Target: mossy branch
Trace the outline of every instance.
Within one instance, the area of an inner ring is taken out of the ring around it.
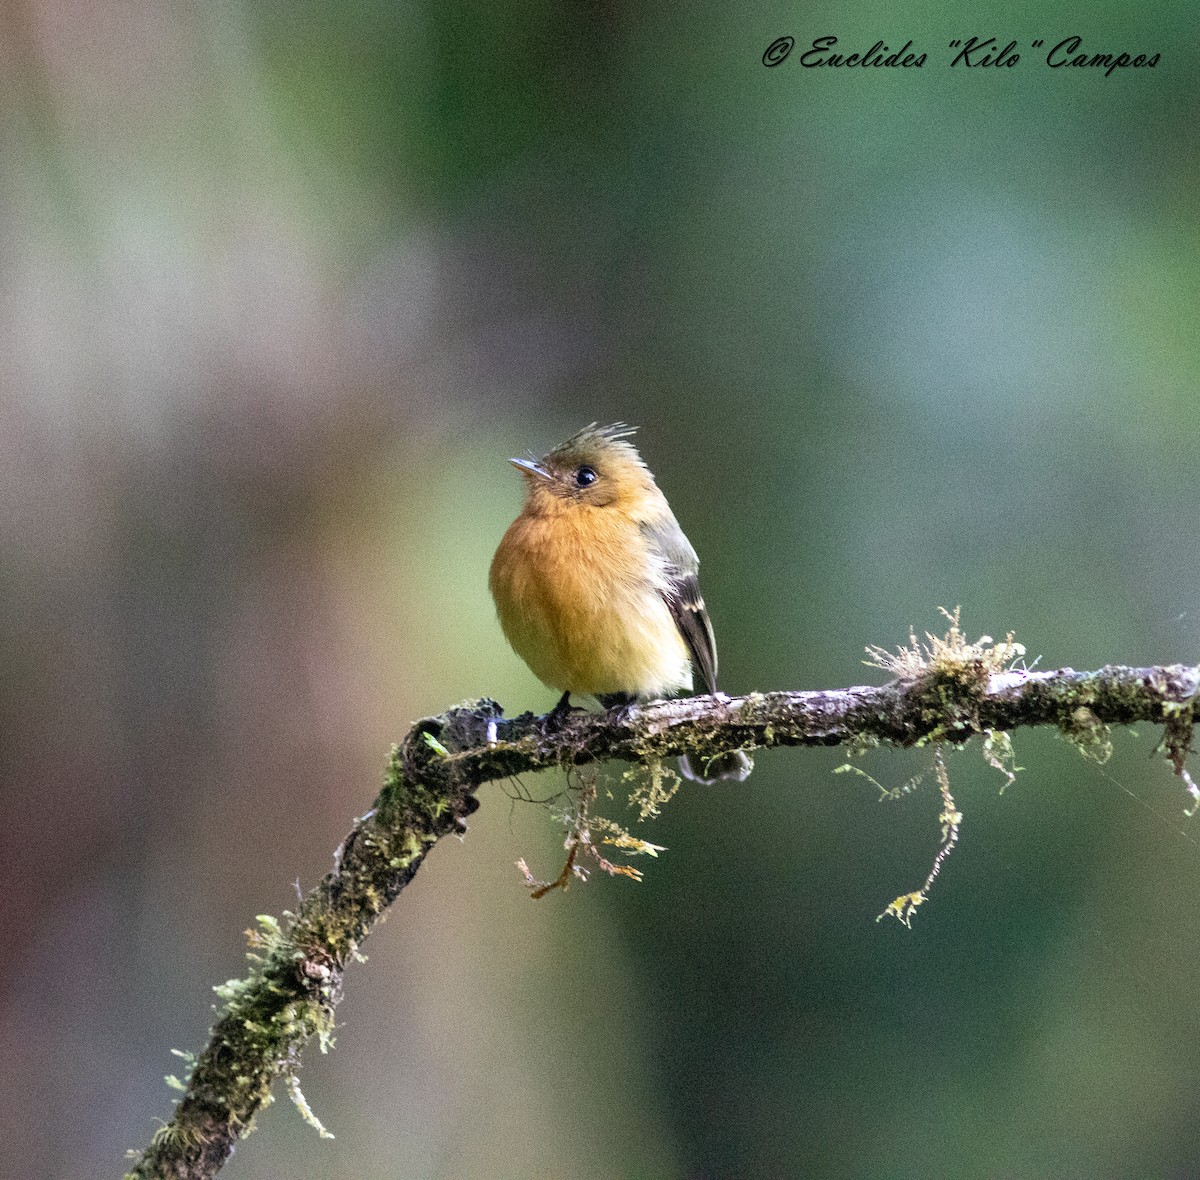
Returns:
[[[902,649],[896,658],[872,649],[899,678],[883,687],[854,687],[836,691],[756,693],[736,698],[700,696],[554,719],[527,713],[505,720],[497,703],[484,699],[419,722],[391,756],[382,793],[335,852],[333,869],[282,924],[264,916],[251,936],[256,961],[249,975],[217,989],[225,1002],[171,1119],[138,1157],[126,1180],[197,1180],[215,1175],[268,1101],[273,1083],[283,1076],[294,1094],[301,1050],[313,1036],[327,1049],[347,966],[381,914],[413,877],[431,846],[450,832],[464,831],[480,785],[531,771],[618,759],[644,763],[687,753],[696,765],[733,748],[883,744],[906,747],[933,742],[954,744],[1027,726],[1054,726],[1082,746],[1104,740],[1108,726],[1144,722],[1163,724],[1166,754],[1196,800],[1200,795],[1185,768],[1200,685],[1200,668],[1177,665],[1146,668],[1106,667],[1096,672],[1001,670],[1013,658],[1014,644],[964,643],[954,615],[953,645]]]

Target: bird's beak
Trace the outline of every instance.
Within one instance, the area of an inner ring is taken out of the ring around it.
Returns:
[[[552,478],[550,472],[539,462],[531,458],[509,458],[510,462],[524,473],[536,476],[547,480]]]

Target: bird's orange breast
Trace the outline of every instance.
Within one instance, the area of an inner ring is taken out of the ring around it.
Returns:
[[[661,558],[653,552],[637,524],[602,507],[566,515],[542,516],[521,515],[508,529],[493,559],[489,580],[501,625],[510,644],[544,683],[560,691],[596,695],[619,692],[652,698],[692,688],[689,652],[662,594],[666,584]]]

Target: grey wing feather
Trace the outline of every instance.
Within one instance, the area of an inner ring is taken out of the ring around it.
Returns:
[[[670,517],[667,521],[641,525],[648,538],[665,560],[670,589],[664,598],[689,651],[694,668],[700,675],[709,693],[715,693],[717,681],[717,655],[713,630],[698,583],[699,558],[674,518]]]

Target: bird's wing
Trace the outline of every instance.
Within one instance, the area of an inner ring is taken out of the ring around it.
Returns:
[[[672,515],[665,520],[643,523],[641,527],[651,546],[662,558],[665,564],[668,586],[663,596],[689,651],[694,668],[698,671],[709,693],[716,693],[717,655],[713,630],[698,583],[699,560],[693,548]]]

